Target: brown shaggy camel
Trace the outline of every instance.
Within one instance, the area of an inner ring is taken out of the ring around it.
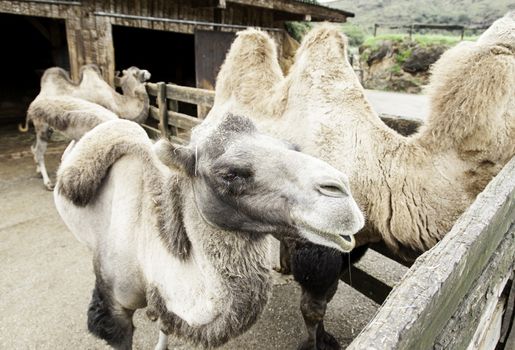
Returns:
[[[230,111],[251,117],[263,131],[283,137],[299,145],[304,152],[321,158],[349,175],[352,191],[367,217],[367,227],[355,238],[361,244],[383,240],[396,255],[411,257],[431,248],[446,234],[457,219],[492,178],[515,153],[515,64],[514,13],[497,21],[476,43],[464,42],[446,52],[434,66],[430,87],[431,113],[425,127],[415,135],[407,137],[397,134],[383,123],[364,96],[364,92],[346,57],[346,39],[336,28],[324,25],[312,30],[304,39],[287,77],[282,76],[273,42],[265,32],[250,30],[241,32],[233,44],[218,77],[214,109],[219,113]],[[337,348],[338,344],[322,327],[326,305],[336,290],[336,284],[327,283],[326,292],[310,290],[303,282],[318,276],[307,276],[301,272],[296,277],[303,287],[301,307],[308,329],[309,338],[302,348]],[[294,261],[305,268],[318,263],[295,255]]]

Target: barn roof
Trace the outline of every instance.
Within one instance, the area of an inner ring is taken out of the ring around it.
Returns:
[[[354,17],[353,13],[339,9],[332,8],[319,4],[315,3],[311,0],[230,0],[217,0],[218,3],[228,3],[265,8],[280,12],[284,14],[284,19],[295,20],[331,21],[340,22],[345,22],[347,17]]]

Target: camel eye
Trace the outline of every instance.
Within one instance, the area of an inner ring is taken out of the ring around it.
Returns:
[[[250,169],[244,168],[231,168],[225,172],[221,174],[221,176],[222,180],[228,183],[231,183],[235,181],[241,180],[245,180],[249,179],[252,175],[252,171]]]
[[[221,176],[224,181],[228,182],[232,182],[239,177],[236,173],[232,172],[230,172],[225,174],[224,174]]]

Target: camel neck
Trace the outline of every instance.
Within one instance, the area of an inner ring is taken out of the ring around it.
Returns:
[[[270,285],[269,270],[268,239],[264,236],[251,235],[237,232],[224,231],[212,227],[203,220],[194,203],[192,189],[188,179],[180,179],[172,177],[166,182],[171,185],[175,182],[175,191],[180,188],[181,196],[174,196],[175,200],[168,203],[174,207],[162,212],[176,212],[178,201],[183,218],[183,227],[191,245],[188,257],[182,260],[171,255],[161,243],[161,253],[153,253],[149,282],[152,286],[147,295],[149,309],[161,320],[164,330],[168,333],[186,337],[205,346],[215,346],[221,344],[231,337],[242,333],[253,324],[267,302]],[[167,253],[164,257],[163,250]]]

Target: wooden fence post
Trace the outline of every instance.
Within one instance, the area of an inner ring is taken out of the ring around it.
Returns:
[[[172,112],[178,112],[179,110],[178,105],[178,101],[176,100],[168,99],[168,110]],[[172,135],[174,136],[178,136],[178,130],[174,123],[171,123],[170,126]],[[173,119],[174,117],[172,114],[171,118]]]
[[[168,126],[168,114],[166,96],[166,85],[164,82],[160,82],[156,84],[157,86],[157,103],[159,111],[159,129],[164,137],[168,138],[170,135],[170,130]]]

